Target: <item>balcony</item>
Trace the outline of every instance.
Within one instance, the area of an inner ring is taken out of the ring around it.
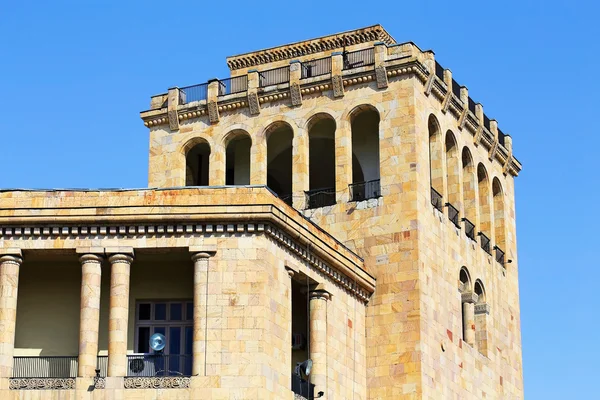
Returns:
[[[465,233],[468,238],[474,241],[475,241],[475,226],[471,221],[466,218],[463,218],[460,220],[464,222],[465,229]]]
[[[350,195],[350,201],[361,201],[381,197],[380,179],[356,183],[349,185]]]
[[[494,246],[495,254],[495,260],[503,266],[505,265],[505,252],[497,246]]]
[[[302,62],[301,79],[305,79],[325,75],[331,73],[332,69],[332,64],[331,57],[327,57],[319,59]]]
[[[478,232],[478,236],[480,236],[480,240],[481,248],[486,252],[491,255],[490,243],[490,239],[482,232]]]
[[[290,78],[290,70],[289,66],[286,66],[265,71],[259,71],[259,86],[262,88],[273,85],[276,85],[284,83],[289,82]]]
[[[13,390],[30,390],[53,389],[57,390],[62,389],[75,389],[75,383],[78,371],[78,356],[15,356],[13,359],[13,374],[10,380],[9,388]]]
[[[460,229],[459,218],[459,212],[451,203],[447,203],[445,204],[448,209],[448,217],[451,222],[459,229]]]
[[[432,187],[431,188],[431,203],[435,209],[436,209],[441,212],[443,212],[443,200],[442,195],[438,192]]]
[[[319,189],[310,190],[305,192],[307,209],[311,209],[323,207],[332,205],[336,204],[336,197],[335,188],[323,188]]]
[[[231,94],[246,92],[248,88],[248,78],[246,74],[241,76],[235,77],[219,80],[219,96],[225,96]]]

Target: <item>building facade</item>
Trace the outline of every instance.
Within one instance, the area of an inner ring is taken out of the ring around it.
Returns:
[[[435,58],[412,43],[398,43],[378,25],[227,58],[231,76],[153,96],[150,109],[140,114],[150,134],[149,190],[0,191],[0,396],[9,399],[188,399],[289,399],[305,397],[331,399],[438,399],[523,398],[523,390],[514,193],[514,180],[522,166],[513,154],[512,140]],[[163,334],[165,349],[155,352],[148,343],[153,334]],[[309,376],[305,374],[306,360],[313,361]]]

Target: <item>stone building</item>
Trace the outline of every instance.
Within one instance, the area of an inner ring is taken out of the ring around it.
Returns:
[[[140,114],[150,136],[148,190],[3,190],[0,194],[0,398],[7,399],[289,399],[305,396],[333,399],[471,399],[523,398],[523,391],[514,192],[514,178],[522,167],[513,154],[512,140],[437,60],[432,51],[423,51],[412,43],[398,43],[378,25],[227,58],[231,77],[189,87],[175,87],[151,98],[150,109]],[[159,333],[167,343],[162,351],[150,349],[150,336]],[[304,360],[314,363],[308,377]]]

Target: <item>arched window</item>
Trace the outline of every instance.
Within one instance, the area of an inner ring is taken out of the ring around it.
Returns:
[[[488,330],[487,326],[488,324],[487,317],[489,313],[489,307],[487,303],[485,289],[482,282],[480,280],[476,280],[474,286],[474,292],[477,297],[475,308],[475,340],[478,350],[483,354],[487,356],[488,348]]]
[[[461,200],[459,154],[455,138],[452,132],[448,131],[445,138],[446,169],[446,173],[448,208],[448,218],[459,228],[459,212]]]
[[[487,172],[484,166],[480,163],[477,169],[478,184],[479,206],[480,220],[479,231],[481,247],[487,252],[491,254],[490,244],[491,230],[490,190],[490,185]]]
[[[198,143],[189,149],[186,154],[186,186],[209,186],[209,159],[211,151],[209,144],[203,140],[199,140]]]
[[[441,134],[438,122],[434,115],[430,115],[428,122],[429,144],[430,177],[431,191],[431,202],[434,207],[441,211],[443,206],[443,148]]]
[[[381,196],[380,183],[379,128],[380,117],[378,111],[372,106],[364,105],[356,108],[350,115],[352,139],[352,182],[351,189],[352,201],[358,201]]]
[[[235,131],[230,133],[226,148],[226,185],[250,185],[250,151],[252,143],[249,135],[243,131]]]
[[[292,150],[293,130],[287,123],[281,122],[276,122],[269,126],[266,131],[267,143],[267,186],[277,194],[282,200],[291,205],[292,203]]]
[[[461,296],[461,317],[462,339],[466,341],[469,336],[470,324],[470,303],[467,302],[467,296],[472,292],[472,288],[470,275],[467,269],[464,267],[460,269],[459,278],[459,292]]]
[[[494,213],[494,222],[495,228],[494,241],[496,249],[496,260],[504,265],[505,258],[504,256],[506,248],[506,232],[505,227],[506,227],[504,202],[502,186],[498,178],[494,178],[492,186]]]
[[[475,170],[471,154],[467,147],[464,147],[462,153],[463,192],[464,218],[465,233],[470,239],[475,240],[475,227],[477,211],[477,206]]]
[[[316,208],[334,204],[336,200],[335,183],[336,185],[335,168],[335,133],[336,125],[334,120],[329,115],[323,114],[317,114],[311,118],[308,124],[309,140],[309,190],[307,193],[307,208]]]

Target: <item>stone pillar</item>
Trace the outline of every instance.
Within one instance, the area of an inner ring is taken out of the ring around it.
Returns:
[[[475,337],[477,346],[477,348],[482,355],[488,356],[488,344],[489,340],[488,335],[488,321],[490,310],[490,305],[486,303],[479,303],[474,306],[475,321],[476,329]]]
[[[192,260],[194,263],[194,284],[193,307],[193,340],[192,349],[193,355],[192,376],[206,376],[206,354],[207,305],[208,287],[208,269],[210,254],[206,252],[199,252],[192,255]]]
[[[475,346],[475,322],[474,307],[478,297],[477,295],[471,292],[462,293],[461,298],[462,298],[463,316],[463,329],[464,335],[463,340],[471,346]]]
[[[97,364],[99,325],[101,284],[101,265],[103,258],[95,254],[85,254],[79,257],[82,267],[81,294],[79,344],[78,376],[90,378],[95,376],[95,371]]]
[[[110,298],[109,316],[108,353],[108,377],[122,377],[126,375],[127,333],[128,329],[129,303],[130,268],[133,261],[133,250],[128,252],[113,254],[108,258],[111,265]]]
[[[306,204],[306,198],[305,191],[309,191],[309,145],[308,130],[300,128],[294,132],[294,136],[292,140],[292,191],[293,207],[299,210],[305,209]]]
[[[327,302],[331,296],[326,290],[315,290],[310,292],[310,358],[313,362],[313,366],[311,376],[311,381],[315,386],[315,393],[322,391],[327,393]]]
[[[15,255],[2,255],[0,258],[0,339],[0,377],[7,378],[12,376],[13,368],[13,355],[15,335],[18,285],[20,264],[22,264],[22,257]]]
[[[331,72],[334,97],[338,98],[344,96],[344,89],[342,76],[342,72],[344,65],[344,61],[342,52],[332,52],[332,70]]]

